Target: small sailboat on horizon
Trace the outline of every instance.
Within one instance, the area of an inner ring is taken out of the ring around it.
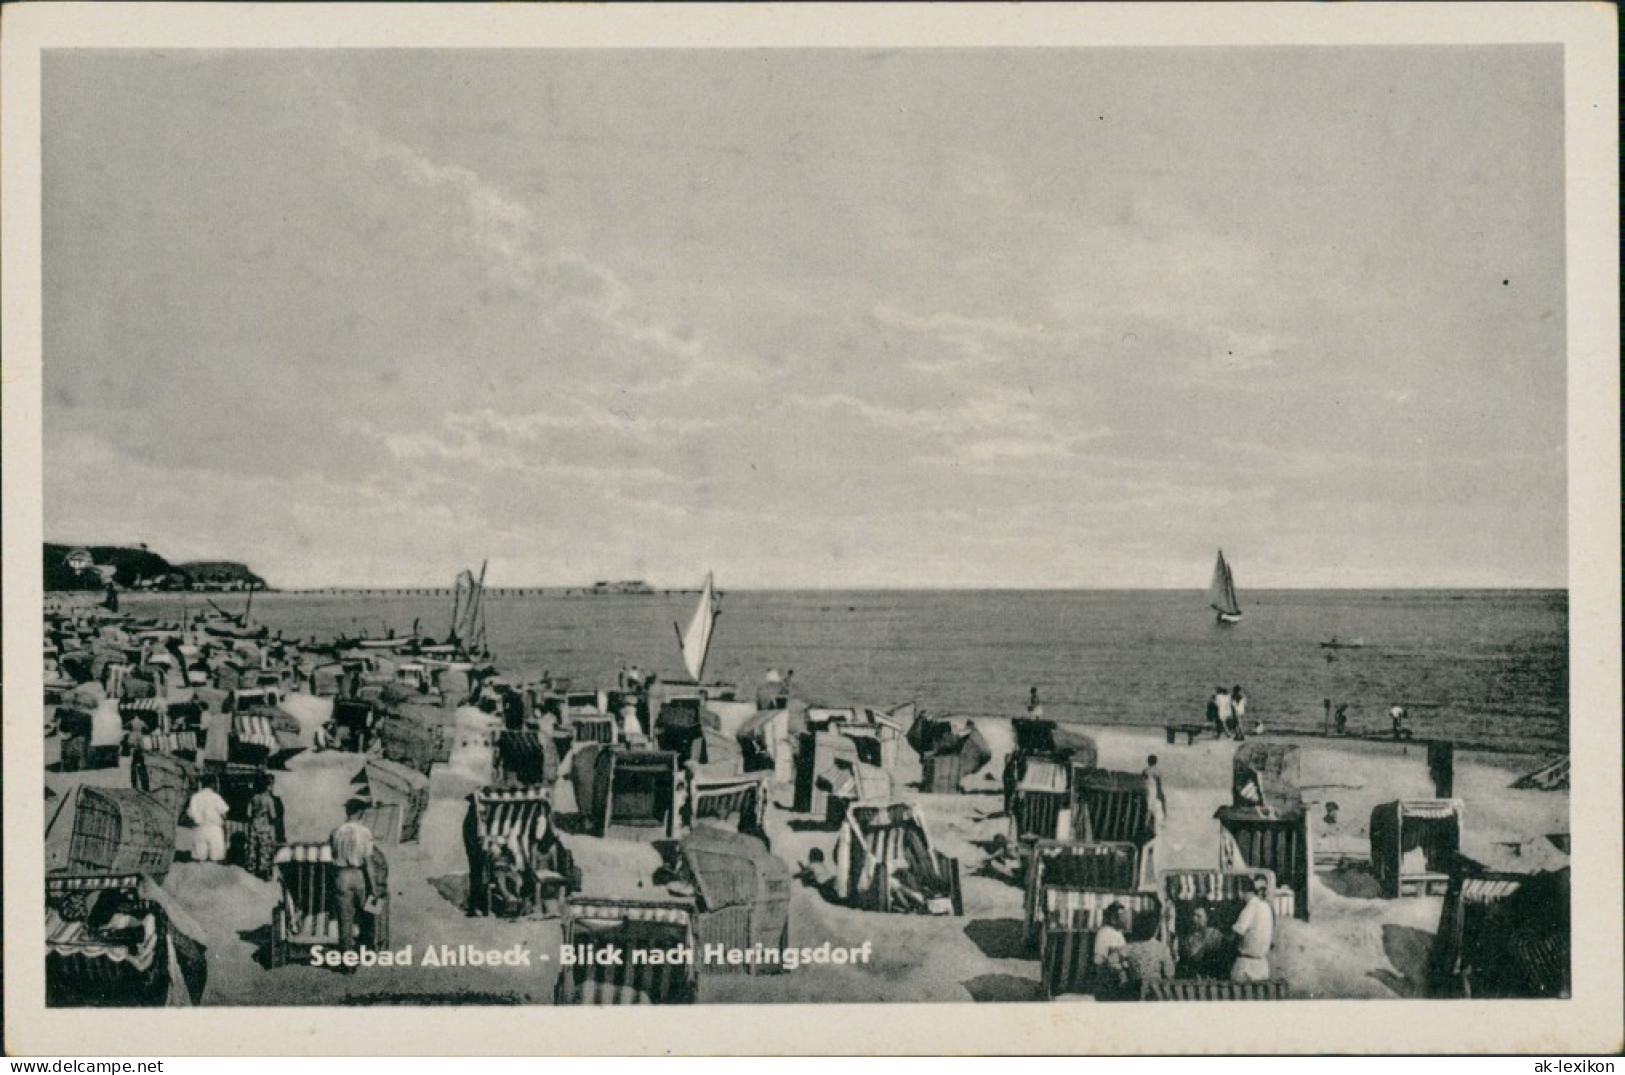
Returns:
[[[1239,622],[1242,614],[1234,585],[1233,575],[1221,549],[1218,554],[1208,593],[1210,605],[1216,613],[1216,622],[1221,625],[1231,625]]]
[[[716,593],[712,573],[708,572],[698,604],[686,630],[674,622],[674,628],[677,633],[681,655],[686,669],[695,683],[700,683],[708,656],[716,620],[720,614],[720,602]]]

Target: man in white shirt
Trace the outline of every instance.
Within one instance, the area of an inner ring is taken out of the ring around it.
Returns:
[[[1233,928],[1237,941],[1237,954],[1230,973],[1231,981],[1267,981],[1270,976],[1268,956],[1273,944],[1274,920],[1273,910],[1266,901],[1269,886],[1266,880],[1259,878],[1255,883],[1254,890],[1249,896]]]
[[[228,803],[212,788],[206,785],[199,788],[189,800],[187,813],[194,826],[192,857],[195,862],[223,862],[226,854],[226,839],[224,825],[229,809]]]

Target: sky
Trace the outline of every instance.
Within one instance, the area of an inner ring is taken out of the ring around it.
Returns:
[[[1561,50],[1525,47],[907,50],[56,51],[43,60],[44,466],[47,541],[145,544],[169,558],[245,560],[274,586],[448,585],[459,569],[489,558],[492,585],[572,585],[622,577],[692,587],[711,569],[723,587],[1204,587],[1221,546],[1241,588],[1566,585],[1566,450]]]

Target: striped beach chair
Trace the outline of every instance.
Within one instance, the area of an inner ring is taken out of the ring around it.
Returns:
[[[1041,977],[1046,996],[1051,999],[1066,993],[1094,993],[1095,986],[1092,959],[1095,936],[1103,924],[1105,911],[1114,903],[1122,904],[1128,916],[1127,936],[1143,931],[1144,922],[1161,923],[1161,905],[1156,893],[1137,892],[1127,893],[1103,892],[1046,886],[1041,895],[1043,914],[1040,939]]]
[[[906,802],[881,805],[852,804],[838,837],[834,853],[836,894],[858,908],[885,913],[908,912],[957,916],[963,914],[959,861],[935,849],[918,808]],[[911,883],[904,885],[897,875],[905,870]]]
[[[282,893],[272,911],[268,963],[273,968],[288,964],[292,948],[337,944],[339,940],[338,920],[334,908],[333,881],[336,870],[330,843],[290,843],[278,849],[274,862]],[[381,948],[389,943],[389,900],[387,880],[387,859],[375,845],[373,853],[373,874],[381,904],[380,911],[364,924],[363,936],[369,945]]]
[[[195,758],[199,747],[197,730],[186,730],[182,731],[158,732],[142,735],[138,741],[143,751],[149,754],[183,755]]]
[[[45,927],[47,999],[54,1006],[163,1006],[167,1001],[170,965],[165,923],[160,910],[142,898],[143,880],[139,873],[46,877],[47,906]],[[136,910],[115,934],[94,929],[90,925],[91,910],[104,895]]]
[[[763,833],[769,797],[770,774],[754,774],[746,776],[713,778],[696,775],[690,775],[685,813],[686,826],[691,829],[702,824],[717,823],[747,833]]]
[[[119,701],[118,708],[121,719],[127,722],[139,718],[147,727],[159,730],[167,730],[168,720],[168,703],[160,698],[152,697],[143,698],[126,698]]]
[[[1041,839],[1028,846],[1024,853],[1025,886],[1024,917],[1026,942],[1031,946],[1038,942],[1043,922],[1042,893],[1046,886],[1105,892],[1131,892],[1138,887],[1138,849],[1132,843],[1118,842],[1091,843],[1078,841]]]
[[[1067,839],[1072,836],[1071,807],[1071,790],[1072,768],[1064,757],[1035,754],[1012,756],[1011,764],[1014,768],[1013,787],[1009,809],[1015,838]]]
[[[1277,919],[1282,915],[1274,873],[1270,869],[1248,869],[1235,870],[1173,869],[1159,871],[1157,889],[1164,901],[1163,935],[1171,951],[1178,952],[1178,937],[1190,927],[1193,913],[1199,906],[1207,913],[1209,926],[1228,935],[1248,897],[1260,879],[1269,887],[1266,899],[1276,911]]]
[[[1176,979],[1143,983],[1137,998],[1142,1001],[1223,1001],[1288,999],[1292,995],[1287,981],[1280,979],[1261,981],[1237,981],[1198,978],[1194,979]]]
[[[698,996],[696,907],[690,902],[658,902],[572,897],[565,905],[562,945],[575,951],[601,953],[613,950],[620,953],[620,961],[610,965],[580,963],[561,968],[554,1001],[561,1005],[693,1004]],[[666,962],[665,955],[682,947],[690,954],[686,961]]]
[[[474,798],[477,814],[477,834],[482,856],[495,844],[512,850],[516,862],[523,869],[529,866],[530,838],[539,817],[551,810],[551,790],[545,787],[533,785],[509,788],[487,787],[476,792]],[[485,882],[484,906],[492,907],[496,883],[491,874],[491,863],[487,862],[483,871]]]

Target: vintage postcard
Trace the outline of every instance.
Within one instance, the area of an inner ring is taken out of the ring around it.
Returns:
[[[31,5],[4,10],[5,1042],[12,1053],[1045,1052],[1597,1052],[1621,1048],[1620,669],[1615,10],[1599,5],[336,6]]]

